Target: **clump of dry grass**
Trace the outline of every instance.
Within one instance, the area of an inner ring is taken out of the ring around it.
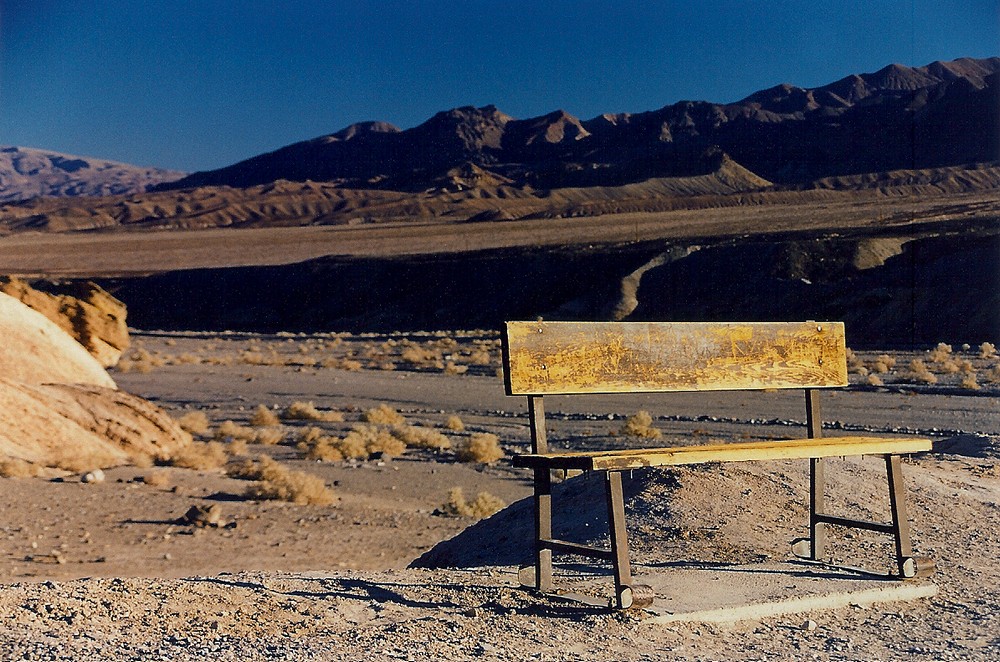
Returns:
[[[405,451],[406,445],[386,430],[375,426],[359,424],[355,426],[342,438],[322,434],[317,428],[309,429],[299,436],[298,448],[306,453],[307,458],[322,461],[339,461],[345,459],[367,459],[377,454],[385,458],[396,457]]]
[[[165,471],[155,471],[143,475],[142,480],[143,483],[149,486],[163,488],[169,486],[169,477]]]
[[[935,348],[929,352],[929,360],[935,363],[943,363],[951,358],[953,350],[951,345],[942,342],[937,344]]]
[[[268,426],[256,430],[252,441],[254,443],[273,446],[279,444],[284,441],[286,435],[284,430],[279,426]]]
[[[248,450],[248,442],[243,439],[231,439],[226,446],[226,452],[232,456],[242,456],[247,454]]]
[[[937,376],[930,372],[923,360],[919,359],[913,359],[909,366],[910,370],[909,379],[917,383],[934,384],[938,382]]]
[[[333,493],[320,477],[307,473],[293,470],[267,456],[262,455],[256,461],[247,461],[237,465],[229,472],[229,476],[256,481],[245,492],[246,498],[287,501],[300,505],[328,505],[334,501]]]
[[[260,404],[255,410],[249,421],[252,426],[258,427],[279,425],[280,421],[278,415],[265,405]]]
[[[224,445],[214,441],[205,443],[195,442],[185,447],[171,458],[168,462],[173,466],[198,470],[207,470],[216,469],[223,466],[227,460],[227,453]]]
[[[652,417],[646,410],[641,410],[627,418],[624,425],[620,430],[620,434],[653,440],[661,438],[662,433],[659,429],[652,427]]]
[[[36,477],[41,475],[42,471],[42,467],[19,458],[7,458],[0,461],[0,477],[9,478],[15,478]]]
[[[977,375],[974,371],[970,373],[964,373],[960,382],[960,387],[969,390],[980,390],[981,388],[978,382]]]
[[[866,384],[870,386],[884,386],[884,382],[878,375],[873,373],[868,375],[866,379]]]
[[[446,436],[434,429],[413,425],[400,425],[392,427],[391,432],[392,436],[404,443],[406,447],[417,448],[423,448],[437,450],[443,450],[451,447],[451,442]]]
[[[444,423],[445,428],[452,431],[460,432],[465,430],[465,425],[461,418],[457,415],[452,414],[447,417]]]
[[[342,422],[344,419],[342,412],[327,410],[318,410],[312,402],[306,402],[296,401],[291,404],[282,412],[281,417],[286,420],[305,420],[331,422]]]
[[[366,410],[361,415],[361,420],[368,423],[387,425],[401,425],[405,423],[405,418],[394,409],[384,404],[380,404],[378,407]]]
[[[176,419],[177,424],[184,430],[192,435],[201,436],[208,436],[210,429],[209,420],[203,412],[199,411],[192,411]]]
[[[979,347],[979,357],[983,359],[989,359],[997,357],[997,350],[995,345],[989,342],[983,342]]]
[[[507,505],[504,501],[487,492],[480,492],[471,503],[466,500],[462,488],[454,487],[449,491],[447,501],[442,508],[443,512],[452,516],[471,517],[478,519],[488,517],[503,509]]]
[[[867,374],[867,370],[864,366],[864,362],[856,354],[851,348],[846,348],[846,359],[848,372],[854,374],[860,374],[860,370],[865,370],[865,374]]]
[[[499,441],[496,435],[489,433],[474,433],[469,437],[460,441],[456,449],[456,456],[459,461],[490,464],[502,458],[505,454],[499,445]]]
[[[987,370],[984,376],[984,381],[989,384],[997,385],[1000,384],[1000,363]]]
[[[888,354],[881,354],[873,360],[869,367],[871,372],[879,374],[887,374],[896,366],[896,359]]]
[[[452,361],[449,361],[444,364],[443,373],[451,375],[459,375],[467,373],[469,368],[467,365],[458,364]]]
[[[241,440],[247,442],[251,442],[256,437],[256,431],[252,428],[240,425],[231,420],[224,420],[218,427],[215,432],[214,437],[217,441],[226,441]]]

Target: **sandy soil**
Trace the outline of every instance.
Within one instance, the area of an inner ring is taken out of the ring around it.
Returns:
[[[802,618],[779,618],[730,626],[647,626],[638,612],[615,614],[543,600],[517,589],[513,568],[525,554],[518,531],[529,525],[524,503],[467,530],[444,556],[489,560],[477,569],[406,570],[412,560],[475,522],[439,514],[451,488],[460,486],[469,497],[485,490],[510,504],[529,495],[527,476],[500,463],[490,467],[458,463],[451,452],[411,451],[391,461],[317,463],[306,460],[292,444],[248,448],[324,478],[339,498],[331,507],[245,499],[246,483],[220,472],[165,467],[112,469],[103,483],[83,484],[78,477],[4,479],[0,500],[1,656],[11,659],[203,659],[347,659],[362,653],[368,659],[657,659],[683,656],[710,659],[814,658],[819,659],[991,659],[1000,652],[996,631],[1000,575],[995,560],[1000,524],[1000,406],[997,390],[965,391],[944,382],[934,386],[901,385],[831,394],[824,401],[825,419],[849,431],[916,432],[941,438],[940,452],[912,459],[907,465],[916,551],[936,558],[941,595],[926,602],[811,614],[816,630],[801,630]],[[454,440],[475,432],[495,432],[508,454],[527,446],[523,400],[504,396],[492,361],[452,375],[432,365],[397,365],[395,370],[324,368],[319,351],[328,345],[338,360],[363,356],[391,339],[353,336],[332,344],[329,337],[140,334],[131,370],[113,375],[122,387],[156,402],[177,416],[198,409],[215,425],[227,419],[246,424],[258,403],[278,408],[300,400],[344,412],[344,423],[318,423],[332,433],[344,432],[369,407],[388,403],[414,423],[441,428],[448,415],[461,416],[466,432],[447,432]],[[726,563],[781,557],[789,540],[802,532],[804,469],[800,463],[746,463],[662,475],[637,473],[627,481],[637,572],[665,571],[671,562]],[[733,397],[721,395],[552,399],[549,408],[555,442],[577,446],[630,443],[615,435],[625,416],[641,408],[651,411],[668,441],[793,436],[802,422],[800,397],[782,392]],[[844,468],[845,507],[864,513],[881,480],[870,464],[848,461]],[[221,527],[199,527],[179,521],[193,505],[220,507]],[[488,334],[464,334],[448,347],[455,362],[468,350],[492,346]],[[288,439],[305,423],[287,424]],[[418,340],[426,346],[442,339],[432,336]],[[559,489],[580,489],[570,480]]]

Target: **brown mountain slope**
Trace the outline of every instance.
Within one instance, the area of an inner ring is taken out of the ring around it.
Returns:
[[[872,195],[896,197],[996,191],[1000,186],[1000,166],[992,165],[897,171],[820,179],[804,187],[778,188],[721,154],[715,169],[707,174],[688,177],[656,178],[620,186],[572,187],[548,190],[515,187],[500,175],[471,164],[455,169],[432,181],[429,189],[412,192],[346,189],[332,183],[281,181],[250,188],[207,187],[178,191],[161,191],[139,195],[68,199],[38,199],[16,204],[0,205],[0,232],[43,231],[57,232],[102,229],[192,229],[222,227],[268,227],[426,221],[446,222],[586,216],[815,201],[854,190],[867,198]]]

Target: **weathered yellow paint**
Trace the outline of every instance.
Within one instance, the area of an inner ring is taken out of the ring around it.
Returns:
[[[504,361],[507,394],[515,395],[809,388],[847,386],[846,354],[843,323],[837,322],[753,323],[636,323],[614,322],[507,322]]]
[[[644,467],[691,464],[710,462],[815,458],[877,454],[897,454],[930,451],[932,443],[930,439],[921,438],[837,437],[827,437],[816,439],[798,439],[778,441],[748,442],[649,449],[636,449],[595,452],[570,452],[515,456],[513,465],[534,468],[593,470],[624,470]]]

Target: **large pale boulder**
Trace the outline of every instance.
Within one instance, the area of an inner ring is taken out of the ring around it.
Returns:
[[[7,380],[32,384],[51,383],[84,384],[115,388],[115,384],[102,365],[84,347],[47,317],[10,296],[0,293],[0,359],[0,376]]]
[[[141,459],[166,459],[191,441],[190,435],[180,429],[166,413],[148,401],[120,391],[99,362],[68,334],[43,315],[11,297],[0,293],[0,403],[0,460],[12,458],[38,465],[77,471],[125,464]]]
[[[47,317],[74,338],[106,367],[114,366],[130,344],[126,319],[127,311],[125,305],[96,284],[89,282],[73,283],[58,287],[51,292],[38,289],[15,277],[0,277],[0,291],[18,300]]]

